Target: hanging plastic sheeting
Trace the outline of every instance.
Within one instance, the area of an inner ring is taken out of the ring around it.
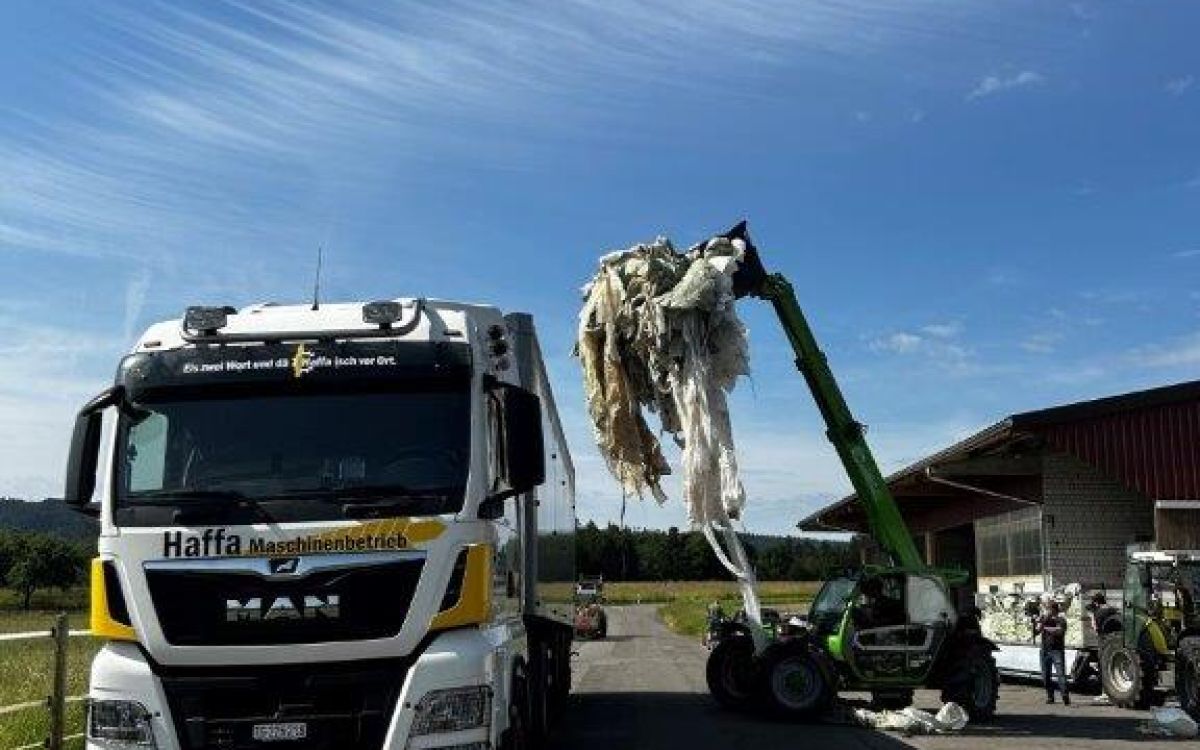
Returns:
[[[679,254],[667,239],[661,238],[604,256],[594,279],[584,287],[577,346],[585,383],[585,394],[597,444],[608,466],[626,493],[666,502],[660,479],[671,472],[658,439],[646,421],[643,410],[658,414],[661,427],[681,448],[682,490],[691,523],[703,532],[720,561],[739,581],[747,618],[761,627],[761,615],[750,562],[732,524],[741,514],[746,498],[739,476],[726,397],[739,376],[748,374],[747,332],[735,313],[732,276],[746,249],[742,240],[716,237]],[[750,628],[758,646],[763,646],[762,627]]]

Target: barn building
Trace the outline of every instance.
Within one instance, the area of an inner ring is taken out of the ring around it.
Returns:
[[[1152,541],[1161,549],[1200,549],[1200,380],[1012,415],[887,477],[887,481],[928,563],[969,569],[977,591],[1008,590],[1020,583],[1026,591],[1043,591],[1071,582],[1105,588],[1120,588],[1127,544]],[[865,518],[852,495],[800,521],[801,530],[866,532]]]

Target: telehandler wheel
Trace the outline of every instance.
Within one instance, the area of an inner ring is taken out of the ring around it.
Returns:
[[[745,710],[749,705],[753,696],[756,671],[753,644],[749,637],[733,636],[721,640],[710,652],[706,665],[706,680],[711,694],[722,707],[732,710]]]
[[[1181,708],[1195,720],[1200,721],[1200,637],[1192,636],[1181,639],[1176,650],[1175,662],[1176,666],[1175,686]]]
[[[992,720],[995,715],[999,690],[999,674],[992,651],[988,646],[979,645],[972,648],[955,664],[954,671],[942,690],[941,698],[943,702],[955,702],[964,709],[973,723],[986,723]]]
[[[807,721],[819,718],[827,712],[835,695],[835,687],[832,676],[826,669],[820,657],[807,642],[799,641],[778,644],[769,648],[762,657],[759,675],[757,681],[764,707],[771,713],[780,718],[797,721]]]
[[[1157,672],[1153,659],[1134,646],[1125,645],[1120,632],[1104,638],[1100,648],[1100,670],[1104,692],[1115,705],[1125,708],[1143,710],[1154,704]]]
[[[911,706],[913,702],[914,691],[910,689],[893,689],[891,690],[876,690],[871,692],[871,708],[876,711],[883,710],[900,710]]]

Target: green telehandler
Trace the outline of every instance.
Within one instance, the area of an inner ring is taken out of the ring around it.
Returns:
[[[915,688],[941,689],[942,700],[958,703],[976,723],[987,721],[995,714],[999,680],[993,654],[997,647],[980,633],[977,614],[959,610],[952,590],[968,582],[962,570],[934,570],[924,563],[866,441],[863,425],[855,420],[799,306],[790,283],[780,274],[767,274],[742,222],[723,236],[744,241],[747,251],[733,279],[735,296],[759,298],[771,302],[795,354],[797,364],[827,425],[827,432],[863,507],[871,534],[889,560],[889,565],[859,568],[825,580],[803,624],[770,629],[765,646],[757,649],[746,622],[730,621],[721,624],[706,666],[708,687],[716,700],[727,708],[761,708],[781,717],[801,720],[818,718],[828,710],[839,691],[869,691],[878,708],[899,708],[910,705]]]

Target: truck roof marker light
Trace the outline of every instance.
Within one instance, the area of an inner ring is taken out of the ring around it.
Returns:
[[[393,324],[401,318],[403,308],[399,302],[388,300],[369,302],[363,306],[362,315],[364,323],[376,325],[383,329],[390,329]]]
[[[213,335],[227,325],[229,315],[237,313],[234,308],[227,306],[189,306],[185,312],[183,324],[186,330],[201,333],[205,335]]]

